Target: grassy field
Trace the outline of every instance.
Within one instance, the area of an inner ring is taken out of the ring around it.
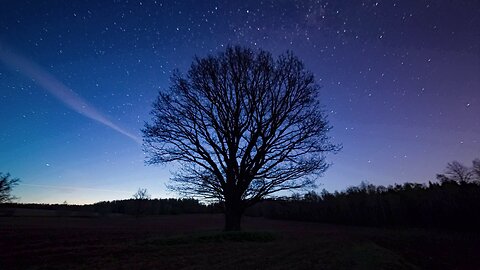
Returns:
[[[245,217],[243,224],[244,231],[237,233],[223,233],[220,229],[223,223],[223,215],[201,214],[153,217],[82,217],[26,216],[0,217],[0,269],[480,269],[480,234],[405,229],[387,229],[354,227],[302,222],[271,220]]]

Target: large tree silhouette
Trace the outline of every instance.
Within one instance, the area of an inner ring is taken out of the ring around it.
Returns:
[[[328,165],[325,160],[325,153],[339,150],[337,146],[330,143],[327,133],[330,127],[319,103],[318,88],[312,73],[306,70],[303,63],[291,53],[282,54],[276,60],[266,51],[255,51],[240,47],[229,47],[226,51],[214,56],[195,58],[186,76],[176,71],[172,77],[169,91],[161,92],[153,106],[151,123],[146,123],[143,130],[145,147],[149,164],[179,162],[179,170],[172,180],[170,188],[184,195],[223,201],[225,206],[225,230],[239,230],[241,218],[245,208],[276,192],[314,186],[315,178],[327,169]]]

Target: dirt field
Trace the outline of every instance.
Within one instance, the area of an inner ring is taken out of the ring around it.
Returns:
[[[223,215],[180,215],[176,216],[144,217],[0,217],[0,269],[480,269],[480,234],[415,230],[399,230],[353,227],[301,222],[269,220],[261,218],[244,218],[243,233],[221,233]]]

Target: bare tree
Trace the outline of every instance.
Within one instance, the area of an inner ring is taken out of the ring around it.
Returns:
[[[151,197],[146,188],[139,188],[135,194],[131,197],[135,200],[133,205],[134,209],[133,210],[136,217],[138,217],[144,214],[146,206],[147,201],[145,200],[149,200]]]
[[[146,188],[139,188],[135,194],[133,194],[132,198],[136,200],[146,200],[151,198],[150,194],[148,194],[148,192]]]
[[[214,56],[195,59],[186,75],[174,73],[169,91],[161,92],[153,106],[151,123],[146,123],[143,130],[145,147],[149,164],[179,162],[182,168],[172,179],[170,188],[184,195],[206,199],[218,199],[225,204],[225,230],[239,230],[241,218],[245,208],[278,191],[313,187],[317,176],[321,175],[328,167],[325,158],[325,153],[338,151],[339,147],[330,143],[327,134],[330,127],[319,103],[318,90],[313,74],[305,69],[303,63],[291,53],[286,53],[274,60],[270,53],[238,47],[229,47],[226,51]]]
[[[472,165],[472,172],[476,181],[480,182],[480,159],[476,158],[478,159],[473,160]]]
[[[10,202],[15,199],[17,198],[10,194],[14,186],[18,184],[19,180],[18,178],[11,178],[11,175],[8,173],[4,174],[0,172],[0,203]]]
[[[438,174],[437,177],[441,182],[452,181],[459,182],[457,183],[464,182],[469,182],[473,179],[474,175],[473,170],[472,170],[464,165],[457,161],[453,161],[453,162],[447,164],[446,170],[445,170],[444,174]]]

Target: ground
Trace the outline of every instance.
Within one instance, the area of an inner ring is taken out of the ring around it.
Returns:
[[[223,215],[198,214],[135,218],[127,216],[107,217],[92,217],[24,216],[0,217],[0,269],[480,269],[480,235],[476,233],[462,233],[414,229],[388,229],[355,227],[303,222],[271,220],[247,217],[243,221],[243,231],[239,233],[221,233]]]

